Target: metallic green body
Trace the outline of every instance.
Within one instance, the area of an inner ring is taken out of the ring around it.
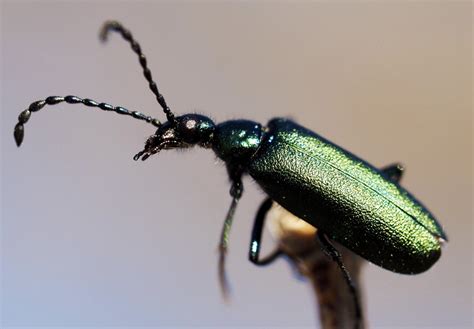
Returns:
[[[431,213],[403,188],[391,181],[371,165],[305,128],[285,119],[274,119],[269,122],[265,136],[258,150],[253,156],[247,167],[248,172],[271,198],[293,214],[320,229],[331,238],[368,260],[391,271],[410,274],[420,273],[431,267],[441,255],[441,239],[445,239],[445,234]]]

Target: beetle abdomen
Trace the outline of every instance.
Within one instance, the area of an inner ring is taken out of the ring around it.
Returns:
[[[370,261],[392,271],[403,273],[418,273],[427,270],[440,257],[441,249],[439,239],[445,237],[442,229],[430,213],[404,189],[387,179],[377,170],[369,164],[312,132],[291,121],[282,119],[275,119],[269,122],[267,139],[263,141],[261,147],[250,163],[249,173],[270,197],[292,213],[320,229],[333,239]]]

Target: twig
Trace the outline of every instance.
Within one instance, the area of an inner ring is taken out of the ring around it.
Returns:
[[[269,228],[280,248],[288,257],[297,270],[311,282],[314,292],[321,324],[322,329],[341,329],[352,328],[356,327],[355,307],[353,298],[339,268],[322,250],[316,236],[316,229],[304,221],[294,216],[278,205],[274,203],[269,215]],[[361,274],[360,270],[364,260],[349,250],[334,242],[335,247],[339,250],[342,255],[343,261],[351,276],[353,281],[358,288],[358,295],[362,296],[360,281]],[[363,308],[362,310],[362,320],[358,327],[362,329],[366,328]]]

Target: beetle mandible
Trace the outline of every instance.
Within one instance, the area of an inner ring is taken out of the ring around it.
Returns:
[[[208,117],[198,114],[188,114],[177,116],[172,112],[154,81],[145,56],[129,30],[116,21],[107,21],[99,34],[103,42],[110,31],[118,32],[130,45],[139,58],[139,62],[150,88],[164,112],[167,120],[163,122],[139,112],[75,96],[51,96],[33,103],[20,114],[14,130],[14,136],[18,147],[23,142],[24,126],[33,112],[37,112],[47,105],[53,105],[65,102],[69,104],[80,103],[87,106],[130,116],[154,125],[158,130],[146,140],[144,149],[134,156],[134,160],[144,160],[162,150],[187,148],[195,146],[211,149],[225,163],[231,184],[230,193],[232,200],[226,216],[219,244],[219,269],[221,284],[225,286],[224,263],[229,234],[235,210],[243,192],[242,177],[246,174],[251,176],[268,196],[258,211],[252,232],[249,254],[249,260],[258,265],[268,264],[281,253],[279,249],[264,259],[259,258],[261,235],[266,215],[272,202],[276,202],[293,214],[318,228],[318,237],[325,251],[338,263],[354,295],[357,315],[361,313],[355,289],[337,251],[328,240],[334,240],[366,259],[390,271],[408,274],[417,274],[429,269],[441,256],[441,243],[447,239],[440,225],[431,213],[412,195],[397,183],[403,171],[401,166],[396,164],[380,170],[326,139],[288,119],[278,118],[271,119],[266,126],[247,120],[233,120],[216,124]]]

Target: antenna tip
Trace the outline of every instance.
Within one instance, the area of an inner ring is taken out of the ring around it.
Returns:
[[[24,137],[24,127],[22,123],[17,123],[14,130],[14,135],[15,141],[18,147],[21,145]]]
[[[114,20],[109,20],[105,22],[99,32],[99,38],[101,41],[102,42],[106,42],[108,38],[108,34],[110,30],[117,29],[120,25],[121,24]]]
[[[99,40],[104,43],[107,41],[108,29],[109,28],[105,25],[100,29],[99,34]]]

